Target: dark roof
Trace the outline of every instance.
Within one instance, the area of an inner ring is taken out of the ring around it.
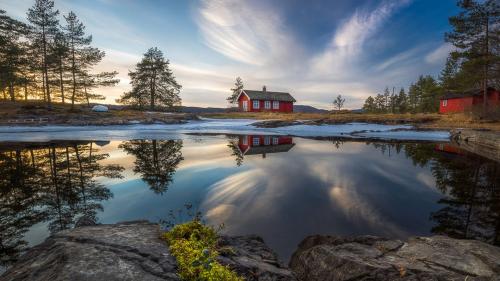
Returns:
[[[475,89],[473,90],[469,90],[464,92],[456,93],[447,93],[439,99],[442,99],[440,100],[451,99],[461,98],[477,96],[482,96],[483,94],[483,90]],[[488,89],[488,93],[495,91],[496,91],[494,88],[490,87]]]
[[[252,100],[266,100],[292,102],[296,102],[296,101],[289,93],[281,92],[262,91],[250,90],[243,90],[244,93]]]
[[[272,153],[276,153],[287,152],[296,145],[294,144],[283,144],[279,145],[270,145],[266,146],[266,145],[257,146],[253,146],[243,154],[246,155],[254,155]]]

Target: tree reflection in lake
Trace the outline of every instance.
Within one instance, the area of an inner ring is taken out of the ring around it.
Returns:
[[[108,158],[108,154],[98,153],[91,142],[73,142],[38,144],[18,144],[0,149],[0,254],[2,263],[8,263],[16,259],[20,252],[24,250],[27,244],[22,238],[32,225],[43,222],[48,223],[48,229],[52,233],[73,227],[80,219],[96,221],[96,212],[102,209],[101,202],[112,197],[111,191],[102,184],[96,181],[96,177],[120,178],[123,167],[116,165],[100,165],[99,161]]]
[[[500,163],[467,152],[449,144],[428,144],[420,143],[408,144],[394,143],[390,144],[384,143],[373,143],[372,145],[380,149],[383,153],[388,154],[392,151],[399,153],[403,147],[405,155],[412,160],[414,165],[423,167],[429,165],[431,171],[436,183],[436,187],[446,196],[437,202],[445,207],[430,214],[430,219],[438,224],[431,229],[432,233],[447,235],[456,238],[482,240],[500,246]]]
[[[172,181],[178,165],[183,159],[181,150],[183,145],[182,140],[134,140],[132,141],[127,141],[120,144],[119,148],[123,149],[129,154],[133,155],[135,158],[134,165],[135,163],[134,172],[140,174],[144,182],[146,182],[155,193],[161,194],[165,192]]]

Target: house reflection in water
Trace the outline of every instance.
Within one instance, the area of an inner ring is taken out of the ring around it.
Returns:
[[[238,147],[241,155],[257,155],[262,154],[262,158],[266,158],[266,154],[271,153],[276,153],[287,152],[295,146],[293,142],[293,138],[288,136],[282,136],[260,135],[246,135],[239,137]]]

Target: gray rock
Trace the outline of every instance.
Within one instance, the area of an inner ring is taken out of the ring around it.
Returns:
[[[220,254],[218,260],[222,265],[227,265],[241,276],[245,277],[246,281],[283,281],[288,280],[297,281],[292,272],[286,266],[279,262],[277,255],[269,248],[259,236],[251,235],[246,236],[238,236],[234,237],[224,236],[219,240]]]
[[[92,225],[94,221],[82,219],[78,228],[62,231],[50,237],[43,243],[30,250],[0,278],[1,281],[8,280],[52,281],[69,280],[75,281],[98,280],[108,281],[121,280],[178,280],[176,260],[170,253],[165,241],[160,239],[161,231],[159,226],[145,221],[130,222],[111,225]],[[221,254],[219,260],[222,264],[227,265],[249,281],[273,281],[296,280],[290,270],[281,264],[271,249],[266,246],[261,238],[257,236],[250,236],[228,237],[223,236],[220,240]]]
[[[108,112],[109,110],[107,106],[101,105],[96,105],[92,107],[92,111],[95,112]]]
[[[81,227],[60,232],[50,237],[43,243],[33,248],[2,276],[0,280],[48,280],[52,281],[67,280],[104,280],[108,281],[121,280],[179,280],[176,274],[176,259],[171,255],[165,242],[160,239],[160,229],[158,225],[146,222],[131,222],[112,225],[102,225]]]
[[[500,280],[500,248],[478,241],[454,239],[442,236],[412,238],[406,243],[399,241],[370,236],[364,236],[349,238],[330,236],[311,236],[302,241],[290,262],[290,266],[299,280],[306,280],[310,281],[321,280],[341,281],[348,280],[406,280]]]

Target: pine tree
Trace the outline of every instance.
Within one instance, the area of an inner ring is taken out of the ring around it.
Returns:
[[[453,92],[461,90],[467,90],[460,87],[458,80],[458,76],[460,72],[460,64],[456,55],[450,54],[447,59],[444,69],[441,72],[439,76],[440,86],[444,92]]]
[[[460,0],[457,5],[463,10],[457,15],[449,18],[450,23],[453,27],[453,31],[445,35],[446,41],[451,43],[458,49],[453,54],[459,58],[463,59],[461,67],[466,77],[470,79],[473,84],[469,86],[482,87],[484,95],[484,106],[487,107],[487,88],[490,86],[499,86],[500,78],[500,6],[499,0],[488,0],[480,2],[472,0]]]
[[[180,105],[181,101],[179,94],[181,87],[176,81],[174,76],[169,67],[169,61],[165,59],[162,52],[157,48],[150,48],[144,55],[143,59],[136,66],[135,71],[130,71],[129,76],[131,79],[132,91],[124,93],[118,101],[122,103],[129,104],[142,108],[148,103],[151,110],[155,110],[157,106],[172,108],[173,106]]]
[[[63,33],[58,32],[54,38],[54,42],[53,49],[51,53],[51,59],[54,63],[54,70],[57,76],[56,80],[59,87],[59,93],[61,97],[61,101],[64,105],[65,101],[65,87],[67,83],[66,73],[68,69],[67,65],[67,61],[69,57],[69,48],[68,43]]]
[[[363,106],[363,110],[368,113],[372,113],[376,112],[376,107],[374,98],[371,96],[369,96],[365,101],[364,105]]]
[[[407,96],[405,93],[405,92],[404,88],[401,88],[397,100],[398,107],[397,105],[398,111],[398,113],[406,113],[408,108],[408,105]]]
[[[384,105],[383,112],[389,112],[390,109],[389,108],[390,94],[389,89],[387,86],[384,91],[383,97],[384,99]]]
[[[51,101],[48,70],[49,70],[49,53],[50,47],[53,43],[53,39],[57,33],[58,29],[58,24],[59,22],[57,18],[59,11],[54,9],[54,0],[35,0],[34,6],[28,10],[28,19],[32,26],[31,30],[32,42],[35,49],[36,49],[41,61],[39,67],[43,76],[44,92],[49,109],[51,106]]]
[[[242,79],[239,77],[237,77],[236,80],[234,87],[230,89],[232,93],[227,99],[230,104],[234,104],[237,103],[237,99],[241,91],[243,90],[244,86]]]
[[[64,16],[66,23],[64,28],[66,40],[67,40],[69,49],[69,65],[71,76],[71,107],[73,110],[74,105],[78,98],[80,98],[86,94],[83,91],[83,87],[86,71],[86,67],[90,63],[95,64],[95,61],[100,61],[104,55],[97,53],[93,55],[98,57],[91,62],[85,61],[92,55],[88,54],[92,51],[88,49],[93,37],[85,35],[85,26],[79,20],[74,12],[70,12],[67,16]]]
[[[386,101],[384,95],[378,93],[374,100],[376,112],[379,113],[385,113],[386,111],[386,105],[385,107]]]
[[[20,22],[11,18],[2,10],[0,10],[0,88],[7,91],[11,101],[15,101],[15,87],[24,84],[24,72],[25,66],[27,63],[25,55],[24,57],[25,51],[21,39],[27,32],[27,26]]]

